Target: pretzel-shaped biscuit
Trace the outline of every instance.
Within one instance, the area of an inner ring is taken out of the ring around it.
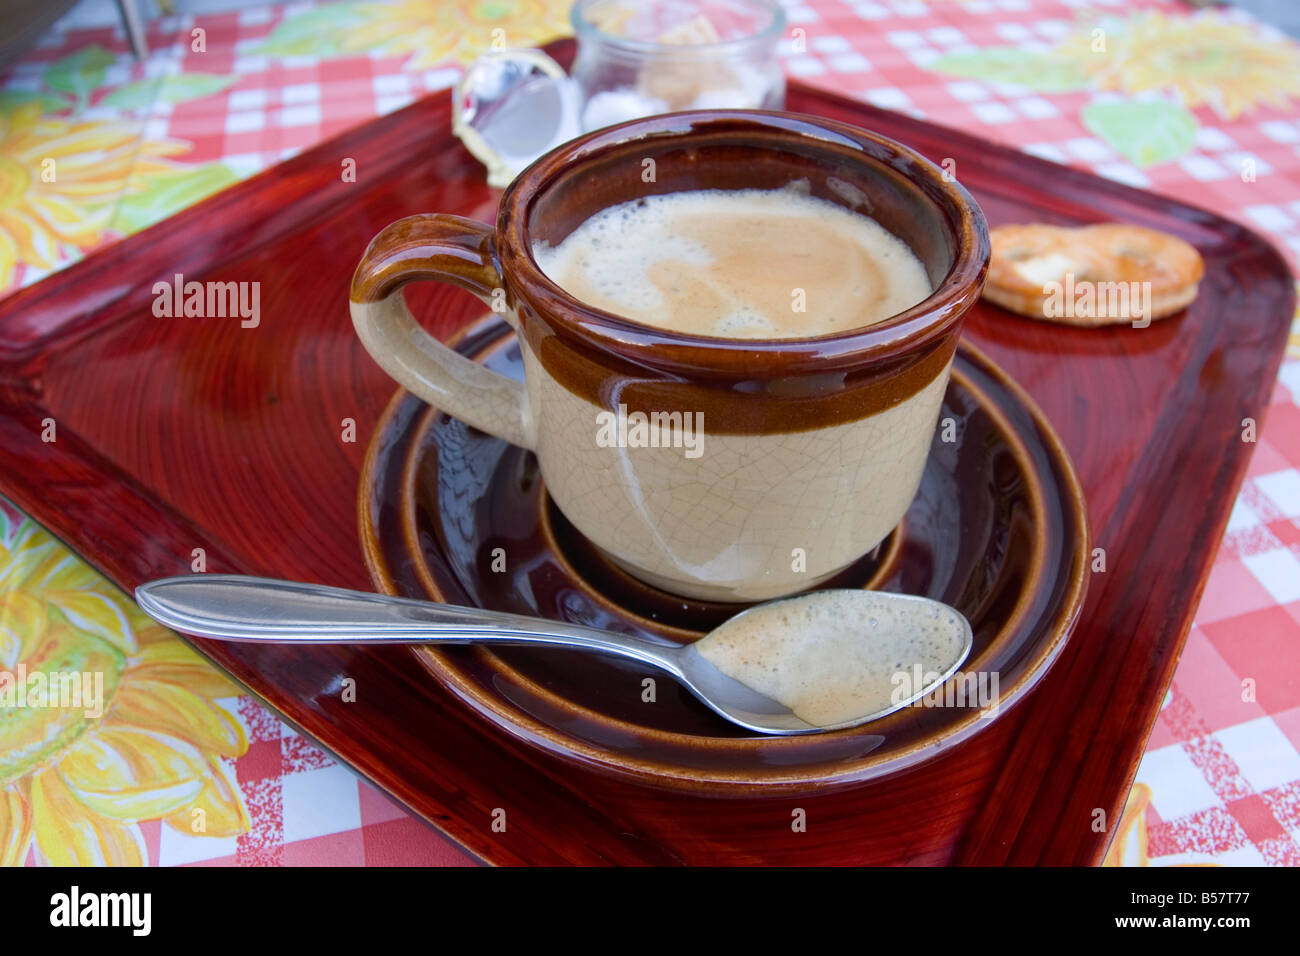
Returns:
[[[1073,228],[1041,224],[1004,226],[991,230],[992,255],[983,296],[993,303],[1025,316],[1083,326],[1098,326],[1165,317],[1184,308],[1195,298],[1205,266],[1197,250],[1181,238],[1144,227],[1110,223]],[[1141,295],[1142,307],[1138,312],[1129,291]],[[1062,308],[1064,298],[1078,291],[1077,301]]]

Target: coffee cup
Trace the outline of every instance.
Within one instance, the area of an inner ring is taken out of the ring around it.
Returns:
[[[495,227],[446,213],[413,215],[390,225],[372,240],[353,276],[350,311],[365,350],[401,385],[450,415],[536,454],[547,493],[571,524],[615,564],[651,586],[694,599],[739,602],[767,600],[807,589],[834,576],[877,546],[900,521],[915,495],[930,448],[963,318],[980,295],[990,254],[986,223],[972,197],[940,168],[898,142],[836,121],[776,111],[697,111],[656,116],[596,131],[560,146],[523,171],[503,195]],[[840,331],[799,337],[723,337],[647,324],[579,300],[539,267],[537,249],[555,247],[595,216],[621,204],[691,192],[788,189],[870,219],[905,244],[922,267],[931,290],[924,299],[894,315]],[[477,296],[514,327],[520,342],[526,381],[501,377],[453,351],[423,330],[408,309],[400,288],[419,278],[448,282]]]

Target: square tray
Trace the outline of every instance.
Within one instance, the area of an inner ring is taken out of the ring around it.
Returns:
[[[1027,388],[1057,428],[1087,490],[1094,546],[1106,549],[1106,572],[1094,575],[1081,621],[1058,663],[1026,700],[969,743],[912,771],[850,791],[795,800],[711,800],[653,791],[590,774],[508,740],[438,688],[407,648],[295,648],[194,641],[197,647],[298,728],[484,860],[496,863],[1097,863],[1110,837],[1092,830],[1094,807],[1116,822],[1179,654],[1250,455],[1242,419],[1259,418],[1276,377],[1293,308],[1293,283],[1283,258],[1260,236],[1217,215],[898,114],[792,82],[787,108],[865,126],[905,142],[939,163],[948,157],[993,224],[1038,221],[1069,224],[1118,219],[1178,233],[1200,248],[1208,266],[1199,297],[1187,313],[1142,329],[1081,330],[1024,320],[982,304],[969,316],[966,334]],[[450,134],[450,96],[445,91],[341,135],[0,301],[0,490],[123,588],[190,569],[195,548],[204,548],[207,570],[258,574],[368,589],[356,531],[357,477],[372,428],[395,388],[355,340],[346,303],[351,272],[369,238],[390,221],[415,212],[449,211],[491,222],[498,194],[486,188],[482,169]],[[262,323],[243,329],[238,318],[157,318],[152,287],[178,273],[188,280],[260,281]],[[469,295],[424,286],[411,290],[411,307],[444,337],[483,310]],[[789,823],[795,805],[808,811],[809,831],[792,835]],[[492,833],[492,810],[508,808],[508,832]],[[341,677],[356,680],[357,702],[340,700]],[[357,182],[341,181],[343,159],[356,160]],[[57,442],[40,440],[45,418],[57,421]],[[573,50],[567,41],[550,49],[564,63]]]

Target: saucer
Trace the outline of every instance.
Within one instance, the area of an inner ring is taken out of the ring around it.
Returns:
[[[954,427],[937,431],[919,491],[902,523],[875,549],[821,587],[864,587],[934,597],[959,608],[971,622],[975,644],[962,669],[935,695],[943,706],[913,706],[857,728],[809,736],[769,737],[746,732],[711,713],[668,676],[634,663],[559,648],[431,646],[412,649],[429,674],[470,708],[517,740],[596,770],[650,785],[716,795],[836,789],[894,773],[942,753],[997,720],[1040,679],[1064,646],[1084,601],[1089,550],[1086,511],[1081,487],[1060,440],[1030,398],[981,352],[962,343],[939,418]],[[682,598],[641,583],[615,566],[573,528],[547,497],[534,454],[484,434],[399,389],[385,411],[368,448],[359,489],[359,530],[367,565],[377,592],[538,616],[680,642],[693,641],[744,607]],[[457,349],[503,374],[522,379],[522,358],[513,332],[500,318],[490,315],[466,328],[456,340]],[[646,678],[653,678],[653,701],[647,699]]]

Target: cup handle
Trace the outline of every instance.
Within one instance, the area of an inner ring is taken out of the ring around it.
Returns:
[[[524,384],[487,369],[450,348],[421,328],[410,312],[400,289],[412,280],[429,279],[443,281],[470,292],[497,311],[505,301],[505,284],[497,267],[492,228],[477,221],[446,214],[420,214],[396,221],[380,232],[369,244],[354,274],[350,294],[350,306],[355,330],[368,353],[391,377],[418,397],[479,429],[518,446],[532,450],[535,431]]]

